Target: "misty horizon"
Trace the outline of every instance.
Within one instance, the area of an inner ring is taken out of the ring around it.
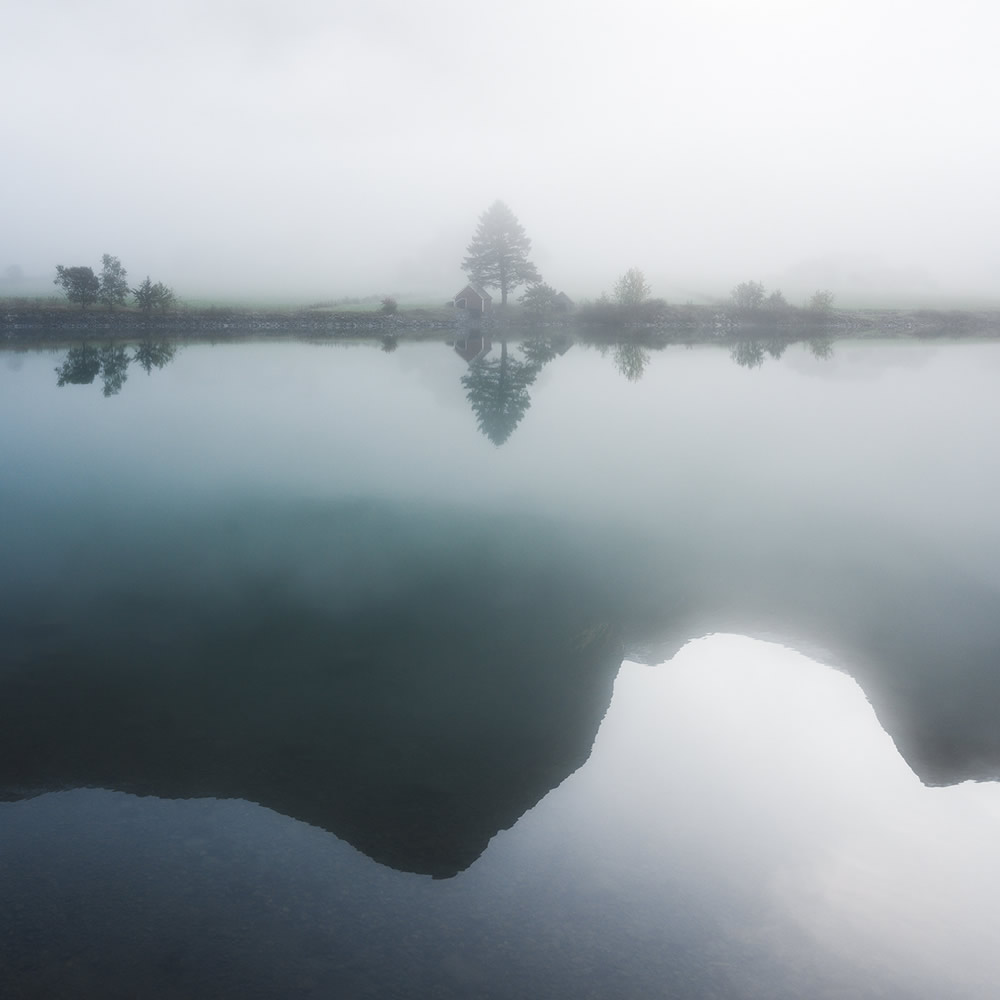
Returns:
[[[768,293],[779,291],[794,305],[808,306],[811,295],[818,290],[831,291],[836,308],[996,308],[1000,303],[1000,294],[987,290],[947,290],[918,269],[897,270],[866,259],[844,255],[802,261],[779,276],[761,282]],[[335,283],[311,286],[286,283],[247,289],[223,280],[213,285],[210,275],[194,277],[182,286],[177,300],[182,306],[202,303],[289,306],[327,305],[362,301],[376,305],[387,295],[406,305],[441,305],[449,302],[468,278],[457,263],[450,285],[444,277],[436,285],[412,286],[372,282],[355,285]],[[21,266],[13,262],[0,271],[0,296],[63,299],[65,294],[54,285],[55,265],[49,273],[26,274]],[[703,305],[729,303],[734,287],[743,280],[759,281],[760,275],[749,273],[728,288],[695,281],[651,288],[651,296],[673,302]],[[588,302],[611,292],[619,273],[599,286],[570,281],[557,287],[579,302]],[[99,274],[99,258],[77,261],[67,266],[90,266]],[[526,288],[520,285],[510,299],[515,304]]]
[[[266,3],[193,5],[138,11],[118,0],[78,9],[47,0],[8,12],[1,41],[7,206],[0,250],[0,294],[50,294],[56,264],[98,266],[102,253],[118,256],[136,282],[148,274],[187,298],[301,302],[376,294],[438,302],[462,287],[462,259],[480,214],[498,197],[509,204],[533,242],[532,257],[545,281],[576,298],[597,298],[630,266],[644,270],[654,296],[677,302],[722,300],[739,281],[756,280],[795,303],[826,287],[842,306],[995,305],[1000,234],[993,223],[1000,138],[991,124],[1000,88],[993,66],[994,9],[971,0],[944,11],[934,3],[852,2],[821,10],[777,0],[748,7],[723,0],[670,10],[633,0],[608,11],[582,10],[561,1],[513,4],[501,19],[476,22],[476,45],[468,44],[469,11],[445,0],[410,8],[384,0],[357,10],[306,2],[277,10]]]

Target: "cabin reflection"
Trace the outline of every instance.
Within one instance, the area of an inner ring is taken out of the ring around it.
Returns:
[[[453,341],[453,347],[456,353],[468,364],[485,358],[491,352],[492,344],[490,339],[480,334],[469,333]]]

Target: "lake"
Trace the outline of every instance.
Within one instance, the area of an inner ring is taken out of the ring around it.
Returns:
[[[561,336],[507,343],[470,334],[456,340],[117,345],[0,353],[0,986],[3,997],[432,997],[993,998],[1000,983],[1000,721],[1000,392],[1000,342],[893,340],[683,346],[589,345]]]

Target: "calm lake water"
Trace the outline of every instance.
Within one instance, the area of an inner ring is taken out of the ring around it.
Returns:
[[[994,998],[1000,985],[1000,516],[1000,343],[892,342],[600,349],[562,339],[527,342],[315,344],[288,341],[0,353],[0,996],[9,997]]]

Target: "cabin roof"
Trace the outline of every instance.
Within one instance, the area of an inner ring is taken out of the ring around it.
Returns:
[[[480,297],[483,301],[492,302],[492,298],[489,293],[484,290],[480,287],[471,283],[469,283],[461,289],[454,297],[456,299],[460,298],[466,293],[470,291]]]

